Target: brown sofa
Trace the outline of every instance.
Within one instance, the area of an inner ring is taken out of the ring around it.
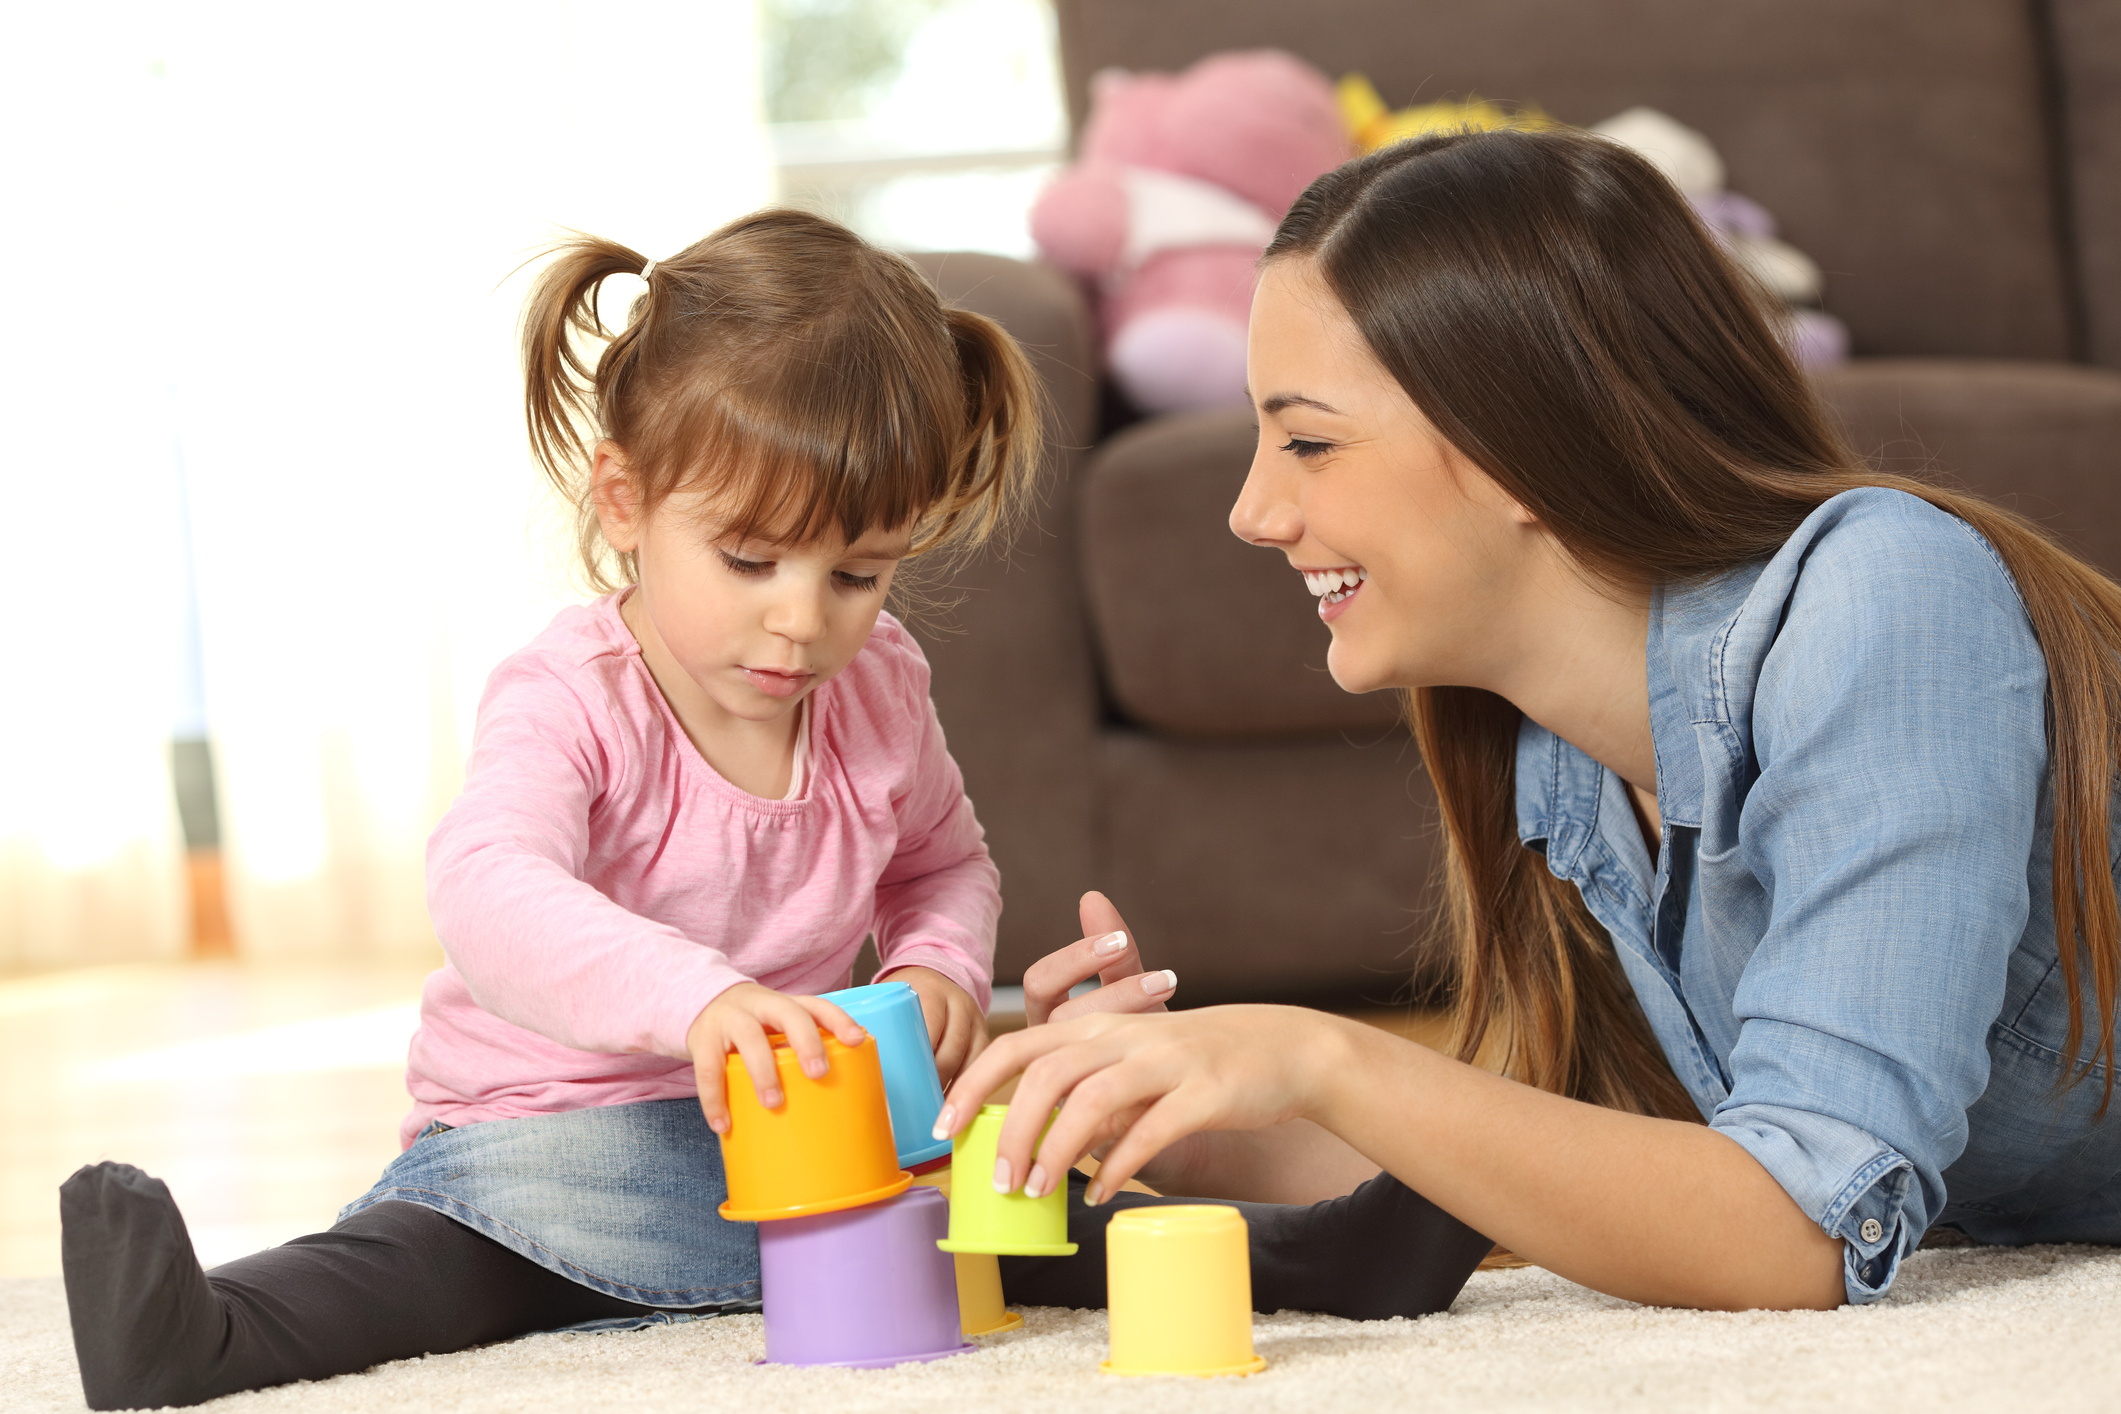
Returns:
[[[1731,186],[1761,201],[1828,273],[1828,307],[1850,325],[1858,358],[1819,381],[1861,448],[1894,469],[1950,477],[2044,519],[2108,571],[2121,572],[2121,177],[2121,11],[2108,0],[1600,0],[1324,0],[1298,7],[1253,0],[1059,0],[1065,72],[1078,124],[1090,75],[1106,65],[1171,70],[1217,49],[1278,45],[1334,74],[1363,70],[1393,103],[1478,92],[1586,123],[1646,102],[1705,132],[1728,161]],[[996,315],[1041,358],[1063,447],[1037,529],[1011,555],[964,572],[953,632],[927,631],[939,708],[1005,876],[1001,980],[1075,933],[1073,903],[1085,887],[1107,890],[1191,1002],[1241,997],[1392,997],[1415,974],[1435,839],[1432,800],[1389,695],[1347,696],[1329,681],[1312,601],[1278,556],[1243,546],[1223,524],[1251,456],[1253,427],[1242,412],[1169,417],[1121,427],[1095,377],[1095,339],[1083,295],[1054,270],[978,255],[919,256],[949,298]]]

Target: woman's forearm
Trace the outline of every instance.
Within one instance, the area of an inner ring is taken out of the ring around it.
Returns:
[[[1346,1194],[1381,1171],[1379,1165],[1329,1131],[1308,1120],[1298,1119],[1258,1130],[1229,1130],[1198,1133],[1168,1152],[1139,1175],[1146,1184],[1166,1194],[1262,1203],[1313,1204]]]
[[[1720,1309],[1833,1307],[1844,1300],[1842,1244],[1824,1233],[1741,1145],[1703,1126],[1625,1114],[1544,1093],[1482,1071],[1357,1022],[1321,1016],[1312,1062],[1321,1080],[1309,1112],[1320,1124],[1450,1213],[1531,1261],[1595,1289],[1644,1303]]]

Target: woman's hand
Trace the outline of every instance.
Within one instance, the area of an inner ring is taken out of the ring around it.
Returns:
[[[1027,1029],[995,1041],[952,1087],[938,1121],[936,1137],[951,1135],[1009,1075],[1022,1073],[999,1142],[995,1188],[1041,1196],[1062,1182],[1068,1169],[1086,1153],[1108,1145],[1085,1201],[1099,1203],[1168,1146],[1205,1130],[1258,1130],[1307,1115],[1323,1077],[1333,1074],[1340,1031],[1351,1023],[1301,1008],[1233,1005],[1170,1015],[1095,1014]],[[1061,1111],[1040,1141],[1039,1131],[1057,1104]]]
[[[920,1000],[941,1082],[947,1087],[964,1066],[988,1044],[985,1020],[973,998],[954,982],[937,971],[919,966],[906,966],[877,975],[876,981],[898,981],[912,986]]]
[[[1084,937],[1043,957],[1026,971],[1023,982],[1027,1027],[1104,1012],[1163,1012],[1177,985],[1175,971],[1145,972],[1132,935],[1114,906],[1099,892],[1084,893],[1078,907]],[[1070,1000],[1071,989],[1095,976],[1100,979],[1099,989]]]
[[[711,1130],[719,1136],[729,1133],[730,1123],[725,1086],[726,1056],[732,1049],[740,1053],[760,1104],[767,1109],[777,1108],[784,1099],[769,1031],[785,1036],[805,1075],[815,1079],[825,1075],[829,1067],[818,1027],[825,1026],[845,1045],[859,1045],[867,1033],[838,1007],[817,997],[789,995],[748,980],[726,989],[702,1010],[687,1031],[687,1045],[694,1066],[700,1103]]]

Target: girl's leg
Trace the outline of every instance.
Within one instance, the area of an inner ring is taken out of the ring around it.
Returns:
[[[1305,1310],[1358,1319],[1418,1316],[1446,1310],[1491,1247],[1490,1241],[1384,1173],[1348,1195],[1311,1206],[1227,1203],[1245,1215],[1249,1231],[1253,1304],[1256,1311]],[[1115,1212],[1134,1207],[1212,1201],[1121,1192],[1094,1209],[1082,1206],[1083,1175],[1070,1173],[1069,1238],[1080,1250],[1069,1258],[1001,1258],[1005,1298],[1014,1303],[1100,1308],[1106,1306],[1105,1226]]]
[[[379,1202],[330,1229],[204,1272],[197,1262],[182,1218],[163,1183],[128,1165],[104,1163],[79,1170],[61,1188],[64,1275],[84,1392],[93,1410],[192,1404],[236,1391],[357,1371],[396,1358],[453,1351],[538,1330],[653,1311],[568,1280],[435,1211],[407,1202]]]

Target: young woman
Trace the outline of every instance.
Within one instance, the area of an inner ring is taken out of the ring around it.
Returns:
[[[1264,1006],[1066,1020],[1002,1039],[954,1084],[941,1130],[956,1129],[1004,1077],[1022,1072],[994,1182],[1042,1193],[1085,1151],[1104,1146],[1091,1205],[1135,1173],[1166,1193],[1289,1198],[1339,1191],[1370,1168],[1542,1266],[1622,1298],[1707,1308],[1824,1307],[1879,1299],[1928,1230],[1945,1225],[1981,1242],[2121,1241],[2121,1121],[2109,1117],[2121,940],[2114,881],[2115,734],[2121,723],[2121,590],[2020,519],[1971,497],[1869,472],[1834,432],[1751,289],[1659,174],[1625,149],[1558,130],[1446,136],[1388,149],[1322,178],[1295,206],[1268,250],[1253,315],[1249,370],[1262,436],[1231,528],[1286,557],[1320,599],[1335,680],[1350,692],[1401,688],[1443,809],[1458,1026],[1454,1058],[1318,1012]]]

